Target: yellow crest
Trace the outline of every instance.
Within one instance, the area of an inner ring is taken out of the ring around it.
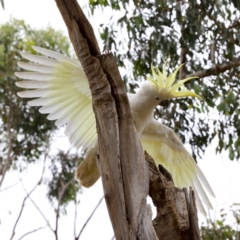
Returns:
[[[202,99],[200,96],[193,92],[186,89],[184,85],[184,83],[190,80],[199,77],[191,77],[184,79],[180,80],[175,83],[176,76],[179,70],[183,65],[183,64],[176,68],[174,72],[168,76],[167,77],[166,68],[167,61],[163,64],[163,68],[162,73],[157,66],[155,69],[152,65],[151,68],[152,72],[152,76],[146,78],[148,79],[148,80],[154,87],[158,92],[164,92],[169,94],[172,95],[172,98],[186,97],[190,96],[199,98],[201,101]]]

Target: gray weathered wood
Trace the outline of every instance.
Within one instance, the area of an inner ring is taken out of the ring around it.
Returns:
[[[144,157],[143,151],[134,126],[125,89],[117,67],[113,58],[112,54],[100,55],[99,49],[91,27],[80,8],[75,0],[70,1],[64,0],[56,0],[59,9],[68,28],[70,38],[72,42],[77,55],[88,78],[90,87],[92,93],[93,107],[96,119],[98,131],[98,140],[100,160],[100,170],[102,178],[106,202],[116,238],[119,239],[157,239],[147,208],[146,199],[148,192],[148,171]]]
[[[136,133],[128,102],[124,85],[115,62],[111,53],[101,55],[98,45],[91,26],[83,13],[76,0],[55,0],[65,22],[76,53],[88,78],[90,87],[92,93],[93,107],[97,123],[99,152],[98,164],[102,179],[106,202],[113,227],[116,239],[139,239],[146,240],[151,239],[200,240],[197,222],[197,213],[194,195],[193,191],[188,192],[174,187],[171,176],[162,166],[158,169],[150,156],[146,155],[146,159],[149,166],[148,170],[140,142]],[[157,216],[152,225],[150,208],[146,205],[146,198],[149,192],[157,209]]]
[[[200,237],[198,225],[197,210],[195,201],[194,192],[190,189],[190,193],[185,189],[180,189],[175,187],[173,183],[171,175],[160,165],[158,169],[153,159],[145,152],[145,157],[147,161],[149,166],[150,178],[150,185],[149,194],[152,198],[153,202],[157,209],[157,216],[153,221],[153,225],[155,229],[157,235],[159,239],[164,240],[168,240],[172,239],[179,240],[200,240]]]

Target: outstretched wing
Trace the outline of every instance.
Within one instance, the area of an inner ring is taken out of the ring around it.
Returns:
[[[201,170],[187,150],[186,150],[181,141],[175,132],[171,129],[158,122],[157,120],[153,119],[145,128],[141,136],[141,141],[144,149],[152,156],[156,163],[162,165],[172,174],[173,180],[176,186],[180,188],[187,187],[191,186],[195,191],[196,198],[199,209],[202,213],[206,215],[202,202],[209,208],[212,209],[212,206],[206,193],[206,191],[215,197],[213,191]]]
[[[82,147],[83,149],[90,148],[95,144],[97,135],[95,117],[92,108],[91,94],[86,76],[80,63],[53,51],[38,47],[33,47],[34,50],[46,56],[39,56],[26,53],[21,53],[22,56],[32,62],[19,62],[18,65],[22,68],[31,72],[16,72],[15,75],[26,80],[15,83],[17,86],[23,88],[32,89],[27,91],[18,92],[18,95],[23,98],[38,98],[27,103],[31,106],[41,106],[38,112],[45,114],[49,114],[47,118],[50,120],[57,120],[56,123],[57,126],[67,125],[65,132],[72,144],[77,148]]]

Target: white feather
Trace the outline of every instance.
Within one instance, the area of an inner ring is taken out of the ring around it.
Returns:
[[[194,191],[196,199],[196,203],[199,211],[206,217],[207,215],[206,211],[203,205],[198,193],[196,187],[195,189],[194,184],[191,184],[192,187]]]
[[[42,73],[52,73],[53,69],[53,67],[44,66],[38,65],[40,64],[31,63],[21,62],[16,63],[18,64],[18,66],[26,70],[32,71],[36,71]]]
[[[43,106],[47,104],[51,103],[52,99],[50,98],[39,98],[37,99],[33,99],[35,100],[28,101],[28,105],[33,106]]]
[[[24,58],[30,61],[35,62],[42,65],[47,66],[54,67],[56,64],[57,63],[56,60],[50,59],[46,57],[34,55],[32,54],[20,52],[20,53],[22,56]]]
[[[16,85],[19,87],[24,88],[28,88],[32,89],[39,88],[41,89],[46,88],[49,86],[49,82],[43,81],[22,81],[20,82],[16,82]]]
[[[212,205],[206,193],[203,188],[203,187],[198,179],[197,175],[193,181],[194,186],[196,190],[199,194],[202,197],[200,197],[205,205],[210,209],[213,209]]]
[[[25,98],[33,98],[42,97],[48,93],[50,91],[47,89],[43,89],[39,90],[35,90],[25,91],[19,92],[16,94],[20,97]]]
[[[48,49],[43,48],[36,46],[32,46],[33,49],[38,52],[49,57],[53,58],[57,60],[61,60],[63,59],[67,61],[75,64],[79,64],[80,63],[76,61],[61,54]]]
[[[197,175],[199,179],[205,188],[208,190],[209,194],[211,194],[211,196],[215,198],[216,197],[211,187],[206,178],[199,167],[196,165]]]
[[[15,75],[20,78],[24,79],[33,80],[47,81],[51,78],[51,74],[44,73],[30,72],[15,72]]]

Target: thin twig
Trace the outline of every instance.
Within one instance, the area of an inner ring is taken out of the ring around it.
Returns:
[[[22,214],[25,204],[25,202],[27,198],[27,196],[26,196],[23,201],[22,204],[21,209],[18,216],[13,228],[12,233],[10,240],[12,240],[15,234],[16,227]]]
[[[77,197],[76,186],[74,183],[74,192],[75,196],[74,201],[75,206],[74,207],[74,236],[75,240],[77,238],[76,235],[77,235],[76,232],[78,231],[76,231],[77,215],[77,203],[78,205],[77,201]],[[79,164],[79,161],[77,161],[76,160],[75,165],[76,170]]]
[[[13,184],[5,188],[0,190],[0,192],[6,191],[6,190],[11,188],[15,186],[21,182],[25,177],[27,175],[27,171],[24,176],[21,178],[19,178],[19,180]]]
[[[33,200],[30,196],[28,197],[29,199],[33,204],[39,212],[46,222],[48,226],[51,230],[54,234],[54,230],[50,224],[49,221],[45,216],[41,210],[38,206]]]
[[[32,190],[28,193],[27,192],[21,180],[20,181],[20,182],[22,185],[24,189],[27,194],[22,203],[22,205],[18,216],[13,228],[12,233],[10,240],[12,240],[15,234],[15,231],[18,223],[22,214],[25,204],[25,203],[28,198],[30,199],[30,196],[37,187],[38,186],[41,184],[45,170],[45,162],[46,158],[45,157],[44,162],[42,173],[40,178],[36,185],[34,186]]]
[[[75,240],[79,240],[80,237],[83,231],[90,220],[97,209],[101,203],[104,197],[104,195],[99,201],[98,203],[90,215],[87,220],[84,224],[79,233],[77,237],[75,237]]]
[[[23,235],[18,239],[20,240],[24,238],[24,237],[30,234],[45,228],[45,227],[49,225],[44,225],[46,226],[40,227],[38,228],[28,232]]]
[[[77,199],[76,188],[74,184],[74,192],[75,196],[74,201],[74,237],[76,240],[76,228],[77,214]]]
[[[56,211],[56,218],[54,234],[55,234],[55,239],[58,240],[58,225],[60,208],[62,201],[63,196],[66,190],[71,183],[75,180],[75,176],[68,182],[65,184],[64,183],[62,177],[65,166],[65,164],[67,160],[66,159],[63,161],[61,161],[62,165],[62,171],[61,171],[59,179],[60,179],[61,186],[61,190],[58,195],[58,203]],[[68,154],[70,150],[66,153]]]
[[[23,180],[21,178],[20,180],[9,186],[5,188],[0,190],[0,192],[6,191],[6,190],[11,188],[15,186],[21,182],[19,181]]]

